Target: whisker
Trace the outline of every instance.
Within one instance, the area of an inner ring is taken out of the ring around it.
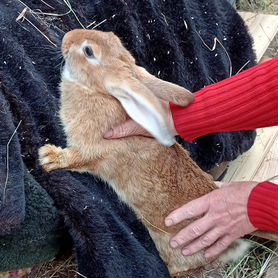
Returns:
[[[60,75],[62,75],[62,73],[65,62],[63,59],[60,64]]]

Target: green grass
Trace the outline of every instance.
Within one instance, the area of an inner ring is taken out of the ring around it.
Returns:
[[[240,261],[230,265],[223,273],[223,277],[228,278],[257,278],[264,277],[265,274],[274,260],[277,261],[278,257],[277,251],[275,248],[275,243],[259,239],[254,238],[249,240],[252,244],[252,248]]]
[[[273,14],[277,15],[278,13],[278,1],[276,0],[238,0],[237,3],[237,8],[240,10],[244,11],[248,11],[257,13]],[[274,38],[265,54],[266,57],[271,57],[269,58],[277,57],[278,55],[278,36],[277,34]]]
[[[239,0],[238,2],[237,0],[237,5],[238,9],[245,11],[258,12],[273,14],[277,14],[278,7],[278,3],[277,0]]]

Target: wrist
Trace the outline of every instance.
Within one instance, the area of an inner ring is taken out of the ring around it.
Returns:
[[[239,190],[240,194],[238,196],[238,202],[241,203],[242,209],[245,215],[246,221],[245,225],[249,229],[253,231],[255,231],[257,228],[254,226],[249,217],[248,210],[248,203],[250,196],[250,195],[253,190],[258,184],[258,182],[250,181],[252,182],[240,182],[239,185]]]

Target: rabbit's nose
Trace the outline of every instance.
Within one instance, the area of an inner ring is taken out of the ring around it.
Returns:
[[[65,57],[68,53],[72,43],[70,39],[70,37],[67,32],[63,37],[61,46],[62,52],[64,55]]]

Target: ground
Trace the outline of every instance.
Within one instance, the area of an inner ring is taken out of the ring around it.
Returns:
[[[278,1],[276,0],[238,0],[237,2],[237,6],[239,10],[246,11],[263,13],[270,14],[277,14],[278,10]],[[265,54],[265,56],[270,57],[277,57],[278,51],[278,35],[276,35]]]

